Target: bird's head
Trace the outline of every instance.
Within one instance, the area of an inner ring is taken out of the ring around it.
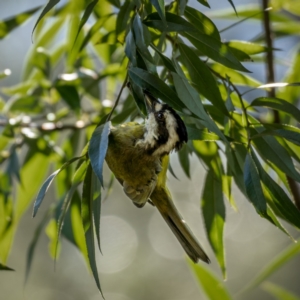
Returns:
[[[187,142],[188,137],[185,125],[180,117],[173,108],[166,104],[161,103],[151,95],[145,94],[146,103],[148,114],[146,121],[144,138],[142,142],[147,149],[154,155],[161,156],[165,154],[169,154],[173,150],[178,150],[182,147],[183,143]]]

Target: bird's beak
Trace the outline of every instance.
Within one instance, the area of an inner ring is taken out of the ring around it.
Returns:
[[[149,95],[145,94],[145,102],[148,114],[152,112],[153,108],[153,104],[155,100],[151,97]]]

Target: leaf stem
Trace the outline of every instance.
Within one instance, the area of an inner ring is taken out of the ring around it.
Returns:
[[[114,111],[118,104],[121,97],[123,91],[127,84],[128,78],[128,73],[127,73],[125,78],[118,95],[114,105],[112,109],[107,118],[106,122],[110,121],[111,118]]]
[[[247,110],[244,104],[242,97],[242,95],[236,86],[228,79],[227,79],[212,69],[210,67],[211,72],[217,77],[219,78],[223,81],[228,82],[228,83],[233,89],[237,95],[241,104],[241,108],[243,113],[245,116],[246,126],[247,130],[248,148],[250,145],[251,138],[250,131],[250,124],[247,115]]]

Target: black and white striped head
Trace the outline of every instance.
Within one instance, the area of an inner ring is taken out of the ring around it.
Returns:
[[[173,108],[166,104],[162,104],[150,95],[146,94],[145,97],[148,111],[148,115],[145,126],[145,132],[143,142],[145,146],[153,155],[157,155],[159,156],[170,153],[174,149],[178,151],[182,147],[183,143],[187,142],[188,138],[186,128],[184,123],[180,117]]]

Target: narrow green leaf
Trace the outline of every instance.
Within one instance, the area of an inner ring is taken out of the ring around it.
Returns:
[[[118,14],[116,24],[116,36],[118,37],[122,32],[126,30],[127,24],[129,20],[129,17],[131,12],[134,7],[134,1],[128,0],[126,0],[122,6],[121,7]]]
[[[220,137],[217,135],[208,131],[207,129],[199,129],[195,127],[189,126],[191,125],[186,125],[187,133],[188,131],[188,136],[189,140],[196,140],[211,141],[215,141],[220,140]]]
[[[76,193],[77,189],[79,185],[84,179],[85,174],[88,166],[88,163],[85,159],[83,162],[79,162],[79,164],[72,179],[72,185],[66,195],[63,199],[61,210],[61,211],[58,218],[57,227],[58,230],[57,233],[56,241],[54,253],[54,258],[56,261],[57,252],[58,250],[59,240],[63,229],[64,221],[73,198],[77,196]]]
[[[230,68],[228,68],[221,64],[216,63],[211,66],[210,67],[216,72],[225,78],[228,77],[232,83],[236,84],[237,85],[248,86],[257,88],[257,87],[262,84],[256,79],[245,74],[243,74]]]
[[[125,53],[128,58],[132,64],[132,66],[136,67],[137,65],[136,50],[136,46],[133,34],[131,30],[130,29],[126,37]]]
[[[297,107],[283,99],[267,97],[259,97],[259,98],[254,99],[250,106],[262,106],[281,111],[286,113],[292,116],[299,122],[300,122],[300,111]]]
[[[90,157],[92,167],[94,171],[101,183],[102,187],[104,187],[103,178],[103,166],[108,146],[108,142],[111,124],[111,122],[106,122],[106,123],[96,128],[92,135],[88,149],[89,159]]]
[[[0,271],[16,271],[14,269],[10,268],[9,267],[4,265],[0,263]]]
[[[228,0],[228,1],[231,5],[235,12],[236,16],[238,16],[236,9],[232,0]]]
[[[147,110],[146,108],[144,96],[143,89],[135,84],[131,79],[129,79],[131,87],[131,91],[137,106],[142,114],[145,116],[147,116]],[[129,112],[130,110],[132,112],[134,108],[129,108]]]
[[[167,69],[172,72],[176,72],[176,70],[171,60],[161,52],[158,48],[153,45],[150,46],[156,51],[156,52],[159,56],[162,62]]]
[[[270,218],[272,221],[272,223],[284,233],[295,242],[296,242],[289,232],[287,230],[281,223],[272,209],[271,206],[267,205],[267,213]],[[264,194],[267,200],[267,198],[266,192],[263,186]]]
[[[228,160],[228,167],[232,174],[236,184],[239,188],[241,192],[243,192],[246,196],[246,190],[243,178],[244,174],[243,169],[243,163],[240,163],[238,157],[242,155],[238,153],[241,152],[241,147],[244,151],[246,149],[242,146],[233,148],[230,144],[226,145],[225,153]]]
[[[163,22],[165,23],[166,22],[165,9],[165,5],[164,0],[150,0],[152,4],[156,9],[158,13],[158,14]]]
[[[276,214],[276,215],[280,217],[291,224],[300,229],[300,212],[296,208],[292,201],[280,185],[277,184],[262,167],[256,157],[254,159],[259,172],[259,174],[264,186],[264,188],[268,193],[266,196],[268,203]]]
[[[19,174],[20,166],[18,156],[16,151],[16,147],[12,147],[11,150],[11,152],[7,166],[7,167],[6,171],[9,175],[12,180],[13,175],[21,184],[20,172]]]
[[[300,146],[300,129],[291,125],[279,124],[264,124],[265,130],[260,132],[260,133],[250,138],[254,139],[265,135],[272,135],[284,138],[295,144]]]
[[[80,193],[76,190],[72,199],[72,200],[69,212],[70,217],[68,221],[68,214],[64,222],[64,227],[62,231],[62,233],[70,242],[74,242],[75,245],[79,250],[83,256],[87,264],[88,265],[89,265],[89,261],[88,256],[85,239],[85,234],[82,223],[81,210],[81,197]],[[73,234],[72,238],[69,238],[66,233],[65,230],[68,225],[71,227],[72,234]]]
[[[217,276],[210,271],[204,266],[200,264],[193,264],[189,259],[189,263],[190,267],[193,271],[200,285],[209,299],[212,300],[229,300],[233,299],[231,298],[229,293],[226,289],[222,280],[218,279]]]
[[[162,32],[174,32],[189,31],[193,31],[198,32],[197,28],[183,18],[179,16],[172,13],[167,12],[166,15],[166,26],[163,22],[158,14],[159,13],[153,13],[149,14],[145,20],[143,22],[146,26],[154,28],[159,30]]]
[[[272,275],[280,268],[300,253],[300,243],[296,243],[298,244],[293,244],[285,249],[278,255],[257,274],[254,278],[243,290],[243,292],[247,291],[254,288],[260,284],[265,280]]]
[[[300,174],[296,170],[292,160],[287,150],[272,136],[263,136],[260,138],[255,138],[253,141],[255,147],[263,158],[267,161],[269,161],[277,166],[281,170],[295,180],[300,182]],[[253,135],[262,131],[258,128],[256,128]]]
[[[233,40],[230,41],[226,43],[230,48],[233,48],[237,50],[240,50],[249,55],[253,55],[265,52],[269,51],[268,50],[268,48],[262,45],[245,41]]]
[[[222,64],[230,68],[244,72],[251,72],[245,68],[232,53],[227,45],[214,38],[210,36],[199,33],[189,32],[178,32],[187,38],[199,51],[205,55],[213,60]]]
[[[113,13],[112,13],[105,16],[100,19],[90,28],[81,44],[79,51],[80,52],[85,48],[88,43],[96,33],[98,33],[101,28],[110,17],[114,15]],[[78,33],[76,39],[77,39],[79,32]]]
[[[237,213],[238,209],[232,194],[232,176],[228,174],[224,174],[223,176],[222,174],[222,189],[224,194],[228,200],[232,208],[233,208]],[[229,167],[227,167],[227,172],[230,173]]]
[[[98,247],[101,253],[100,234],[100,229],[101,209],[101,185],[99,181],[94,172],[92,172],[92,183],[93,199],[94,203],[93,204],[93,215],[95,228],[98,245]]]
[[[184,15],[190,22],[192,24],[196,27],[198,31],[204,34],[211,36],[216,39],[220,41],[220,35],[218,30],[214,23],[205,15],[199,11],[192,7],[188,6],[185,9]]]
[[[266,291],[277,299],[280,300],[300,300],[300,297],[299,297],[295,294],[277,285],[270,282],[264,282],[262,285],[262,289]]]
[[[182,15],[184,14],[187,4],[187,1],[189,0],[179,0],[179,14]]]
[[[187,108],[197,116],[201,119],[199,120],[201,124],[210,130],[215,133],[225,142],[227,142],[225,137],[213,120],[209,117],[204,108],[200,98],[197,92],[194,88],[190,86],[186,79],[181,76],[177,75],[176,73],[172,73],[173,81],[174,81],[176,90],[182,102],[185,103]]]
[[[223,233],[225,221],[225,207],[223,199],[222,188],[222,182],[217,177],[211,169],[207,174],[203,192],[201,202],[202,211],[204,219],[207,235],[210,243],[212,247],[222,271],[224,279],[226,277],[226,273],[225,258],[223,238]]]
[[[141,55],[147,59],[148,61],[153,63],[153,58],[150,53],[147,47],[146,43],[144,30],[147,30],[147,28],[144,28],[139,15],[137,14],[134,19],[133,24],[133,30],[135,41],[137,47],[140,51]]]
[[[228,115],[228,112],[217,85],[216,81],[211,72],[208,68],[196,54],[187,46],[181,43],[178,46],[182,55],[182,59],[189,72],[193,85],[198,91],[200,93],[203,95],[217,107],[223,114]]]
[[[37,11],[42,7],[40,6],[34,8],[4,20],[5,21],[0,21],[0,39],[2,39],[7,36],[10,32],[17,28],[29,18]]]
[[[198,2],[207,7],[210,8],[210,6],[206,0],[197,0]]]
[[[97,269],[96,258],[95,248],[94,233],[93,212],[94,190],[92,180],[92,176],[93,170],[91,164],[89,164],[84,180],[83,186],[81,216],[82,214],[82,220],[83,226],[85,233],[86,244],[87,248],[90,267],[92,271],[95,281],[99,290],[103,296],[101,288]]]
[[[180,151],[178,153],[179,161],[182,168],[185,174],[188,178],[191,178],[190,172],[190,168],[189,153],[187,145],[184,145]]]
[[[148,90],[152,93],[155,98],[160,98],[175,109],[181,111],[184,109],[184,105],[178,97],[176,93],[165,83],[161,79],[154,75],[147,72],[147,71],[137,68],[129,68],[129,75],[133,82],[144,89]]]
[[[98,2],[98,0],[93,0],[93,1],[89,3],[85,10],[83,15],[80,21],[80,22],[77,33],[75,38],[74,43],[75,44],[79,34],[81,30],[89,18],[91,14],[92,13],[94,8]]]
[[[40,189],[34,203],[33,210],[33,216],[34,218],[36,214],[44,198],[44,197],[48,190],[55,177],[63,170],[69,166],[69,165],[78,160],[82,158],[82,156],[78,157],[75,157],[63,164],[61,168],[57,170],[48,177],[43,184]]]
[[[54,244],[55,244],[54,249],[54,260],[55,262],[58,254],[59,246],[59,242],[64,223],[64,220],[65,218],[73,198],[74,194],[76,191],[80,183],[81,182],[76,182],[74,183],[73,183],[70,189],[64,198],[62,208],[58,219],[57,226],[57,235]],[[84,164],[80,165],[83,166]]]
[[[258,214],[259,214],[264,217],[267,217],[267,208],[266,199],[265,199],[261,185],[259,176],[258,171],[252,157],[253,153],[252,152],[252,156],[249,152],[246,157],[244,168],[244,181],[246,189],[247,194],[250,200],[254,206]]]
[[[35,24],[33,29],[32,32],[32,36],[38,24],[41,20],[55,5],[61,1],[59,0],[49,0],[49,2],[47,4],[44,8]]]
[[[56,87],[56,89],[59,93],[64,101],[68,104],[71,109],[78,113],[80,109],[81,105],[80,104],[81,100],[78,92],[76,87],[72,85],[64,84],[58,84]]]

